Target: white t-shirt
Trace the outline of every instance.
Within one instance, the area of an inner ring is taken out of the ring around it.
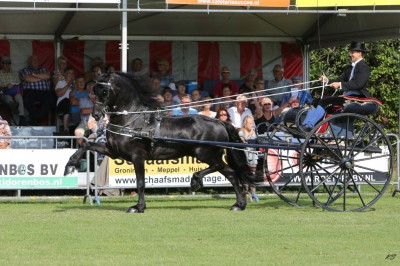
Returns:
[[[58,97],[57,100],[57,106],[63,99],[68,98],[69,100],[69,95],[71,91],[71,86],[64,94],[64,95]],[[59,80],[56,85],[55,87],[55,91],[56,90],[60,88],[64,88],[67,84],[68,83],[64,80]]]
[[[229,114],[232,121],[232,124],[236,129],[241,128],[242,128],[243,121],[246,116],[253,116],[251,110],[247,108],[245,108],[242,114],[238,113],[237,108],[238,107],[231,107],[227,110]]]

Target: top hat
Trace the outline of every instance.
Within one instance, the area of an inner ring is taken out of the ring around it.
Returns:
[[[365,44],[363,43],[352,41],[349,48],[349,51],[360,51],[365,53],[366,52],[368,51],[365,48]]]

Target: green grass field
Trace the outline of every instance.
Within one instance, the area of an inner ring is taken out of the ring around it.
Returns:
[[[259,203],[250,203],[244,212],[232,212],[228,210],[234,202],[233,198],[214,198],[203,196],[194,196],[147,197],[147,211],[143,214],[126,214],[125,210],[138,198],[102,198],[100,206],[83,205],[81,196],[65,200],[45,200],[32,198],[14,201],[0,201],[1,240],[0,259],[1,265],[398,265],[400,261],[400,242],[398,238],[400,229],[400,194],[393,198],[388,192],[369,210],[359,213],[334,213],[311,207],[298,208],[287,205],[276,196],[262,195]]]

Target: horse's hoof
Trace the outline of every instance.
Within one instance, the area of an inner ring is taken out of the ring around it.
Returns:
[[[234,205],[235,206],[232,206],[230,210],[233,211],[240,211],[245,210],[239,207]]]
[[[140,212],[139,209],[134,206],[130,206],[132,207],[129,207],[127,211],[125,212],[127,213],[144,213],[142,212],[144,211]]]
[[[191,185],[191,191],[195,192],[201,189],[201,185],[198,183]]]
[[[71,175],[75,170],[76,169],[75,166],[67,166],[65,167],[64,176]]]

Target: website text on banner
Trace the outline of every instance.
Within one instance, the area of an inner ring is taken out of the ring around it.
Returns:
[[[166,0],[166,3],[171,4],[181,4],[204,5],[208,5],[229,6],[242,6],[265,7],[288,7],[290,4],[290,0]]]
[[[187,187],[190,187],[190,181],[193,173],[199,171],[208,167],[207,164],[202,163],[196,159],[191,157],[186,156],[181,158],[172,160],[147,160],[145,166],[145,180],[147,188]],[[127,187],[131,188],[136,186],[136,177],[132,163],[120,159],[109,160],[109,186]],[[204,177],[203,182],[205,187],[228,186],[232,185],[224,176],[217,172],[214,172]]]
[[[76,172],[68,176],[64,176],[64,168],[70,156],[77,150],[73,149],[44,150],[7,149],[9,150],[0,150],[1,161],[0,164],[0,189],[43,189],[66,188],[74,188],[78,187],[78,173]]]

